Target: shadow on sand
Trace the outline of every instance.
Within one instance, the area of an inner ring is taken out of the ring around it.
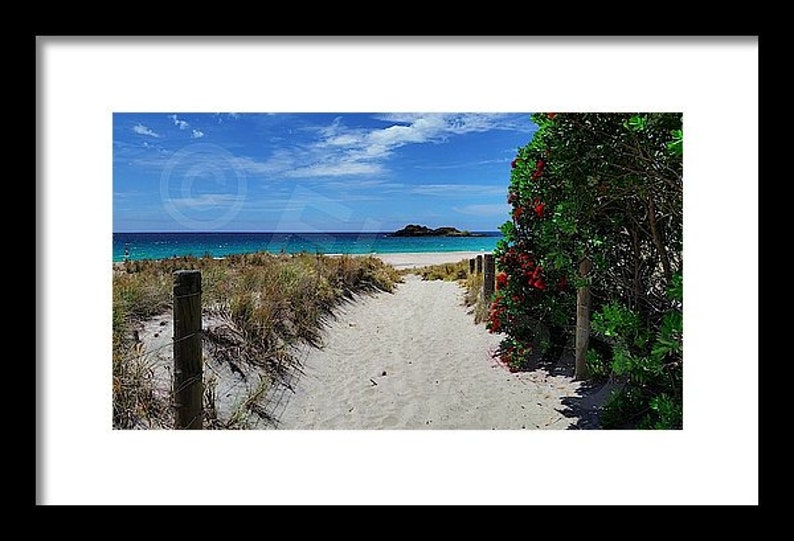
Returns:
[[[581,382],[577,392],[577,396],[565,397],[560,400],[564,408],[556,410],[566,417],[575,420],[572,424],[568,426],[568,430],[589,429],[601,429],[599,418],[600,410],[612,391],[621,387],[621,383],[612,381],[604,382]],[[547,371],[551,376],[563,376],[573,378],[575,371],[575,360],[572,346],[567,345],[557,362],[546,362],[539,360],[535,360],[531,370],[540,369]]]

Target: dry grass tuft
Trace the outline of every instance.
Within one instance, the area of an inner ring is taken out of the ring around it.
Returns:
[[[265,394],[275,380],[298,368],[295,353],[301,344],[319,345],[321,328],[334,307],[358,294],[392,291],[401,278],[395,269],[375,257],[329,256],[306,254],[283,254],[258,253],[235,255],[218,261],[209,257],[180,257],[163,260],[130,261],[114,267],[113,298],[114,428],[134,428],[172,425],[167,400],[156,395],[153,372],[134,337],[136,328],[143,320],[167,311],[171,306],[172,272],[181,269],[199,269],[202,273],[202,298],[205,315],[212,315],[226,322],[221,327],[206,330],[205,343],[215,359],[229,364],[232,369],[241,365],[256,367],[261,375],[260,383],[231,419],[221,420],[214,416],[214,387],[210,380],[206,386],[205,399],[209,427],[234,428],[249,414],[265,415],[262,404]]]

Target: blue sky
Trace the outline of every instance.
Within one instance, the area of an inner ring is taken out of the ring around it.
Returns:
[[[508,218],[507,192],[511,162],[518,148],[529,142],[536,128],[526,113],[293,113],[262,114],[246,113],[114,113],[113,118],[113,231],[392,231],[410,223],[493,232]]]

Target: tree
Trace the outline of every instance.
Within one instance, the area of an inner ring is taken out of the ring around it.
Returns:
[[[512,220],[501,226],[504,236],[495,253],[507,280],[494,299],[489,328],[507,333],[499,352],[512,370],[526,369],[536,361],[556,361],[571,336],[577,310],[577,288],[581,305],[583,293],[592,298],[595,344],[581,353],[589,362],[578,367],[577,377],[589,372],[595,377],[611,374],[626,378],[629,388],[642,395],[638,408],[650,408],[650,401],[660,393],[657,379],[664,379],[664,392],[680,402],[680,356],[670,349],[662,356],[655,341],[670,313],[680,310],[680,302],[670,294],[682,277],[682,200],[683,190],[681,114],[664,113],[626,114],[533,114],[538,130],[530,143],[517,151],[507,200],[512,206]],[[632,316],[618,323],[608,317],[626,313]],[[626,336],[614,335],[616,325]],[[680,339],[680,331],[666,337]],[[623,340],[629,333],[634,335],[631,342]],[[630,330],[625,326],[629,321],[636,326]]]

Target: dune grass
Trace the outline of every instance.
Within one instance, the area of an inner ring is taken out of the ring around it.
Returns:
[[[205,316],[212,315],[226,322],[221,331],[205,331],[205,342],[217,360],[256,367],[262,377],[256,396],[245,402],[247,410],[260,411],[263,391],[281,372],[295,368],[295,350],[302,343],[319,344],[321,327],[336,305],[358,294],[392,290],[401,279],[396,270],[374,257],[328,256],[309,254],[281,254],[257,253],[230,256],[221,260],[205,257],[180,257],[163,260],[130,261],[114,266],[113,294],[113,425],[117,428],[166,427],[173,424],[168,401],[157,395],[152,371],[136,337],[136,329],[142,321],[171,309],[172,272],[181,269],[197,269],[202,271],[202,303]],[[210,418],[208,426],[230,428],[235,419],[222,423]],[[212,386],[208,384],[207,402],[213,403]]]
[[[458,262],[430,265],[414,269],[404,269],[400,271],[401,275],[410,273],[419,275],[424,280],[435,280],[454,281],[465,280],[468,276],[469,264],[468,259],[464,259]]]

